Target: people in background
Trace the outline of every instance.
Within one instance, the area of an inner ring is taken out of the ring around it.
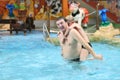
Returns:
[[[27,26],[28,27],[32,29],[35,29],[34,20],[32,14],[28,14],[30,15],[26,18],[26,22]]]

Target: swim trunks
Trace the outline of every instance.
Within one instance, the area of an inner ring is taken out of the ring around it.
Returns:
[[[71,59],[71,61],[76,61],[76,62],[80,61],[80,58],[74,58],[76,59]]]
[[[92,47],[91,43],[90,42],[88,43],[90,47]],[[82,44],[82,48],[85,49],[87,49],[83,46]]]

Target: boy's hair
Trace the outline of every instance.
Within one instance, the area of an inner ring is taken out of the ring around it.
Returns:
[[[63,17],[59,17],[55,20],[57,21],[61,19],[64,19],[65,22],[67,22],[67,19]]]

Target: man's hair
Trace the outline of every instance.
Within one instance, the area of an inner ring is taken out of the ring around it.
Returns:
[[[67,21],[67,19],[63,17],[59,17],[55,20],[57,21],[63,19],[66,23]]]

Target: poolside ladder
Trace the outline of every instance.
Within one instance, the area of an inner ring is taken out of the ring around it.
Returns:
[[[50,36],[49,32],[48,31],[47,27],[45,23],[43,23],[43,35],[45,39],[49,38]]]
[[[45,23],[43,23],[43,35],[45,39],[46,40],[50,42],[50,43],[54,43],[52,38],[50,38],[50,33],[48,31],[47,27]]]

